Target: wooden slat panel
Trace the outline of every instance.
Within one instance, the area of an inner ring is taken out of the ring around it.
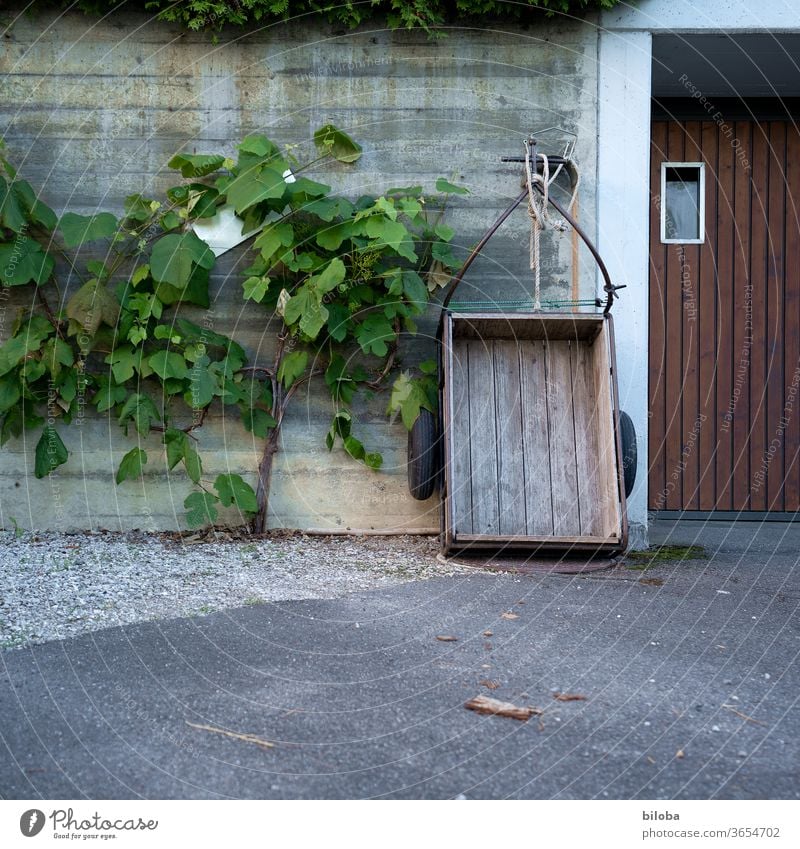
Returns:
[[[734,231],[733,254],[733,377],[732,404],[734,409],[731,427],[733,436],[731,477],[732,489],[732,510],[749,510],[749,490],[750,374],[752,339],[752,296],[749,279],[750,257],[750,171],[744,167],[741,157],[734,157],[734,200],[733,221]],[[752,163],[752,127],[750,122],[735,122],[735,133],[748,157]]]
[[[655,122],[652,127],[651,158],[651,195],[654,200],[650,207],[650,274],[649,297],[649,375],[648,379],[649,405],[648,461],[649,495],[649,508],[654,509],[664,509],[665,469],[665,333],[666,303],[665,299],[666,269],[666,247],[660,241],[660,164],[666,158],[667,122]]]
[[[553,500],[554,532],[556,536],[576,536],[581,534],[578,495],[570,360],[571,342],[554,341],[548,343],[546,351],[547,399]]]
[[[603,475],[604,464],[616,465],[614,457],[602,456],[598,444],[598,431],[597,408],[593,377],[591,349],[580,342],[571,347],[572,392],[576,454],[576,465],[581,534],[602,535],[604,528],[603,508],[606,506],[600,497],[599,477]]]
[[[452,500],[453,510],[453,528],[456,533],[473,533],[473,527],[470,434],[469,383],[469,360],[467,346],[452,341],[452,420],[451,425],[452,455],[452,465],[448,498]]]
[[[784,309],[785,355],[787,392],[793,387],[797,390],[797,370],[800,366],[800,130],[793,124],[787,124],[785,204],[785,257],[786,279]],[[795,396],[793,412],[785,436],[785,511],[800,511],[800,416],[800,398]]]
[[[715,340],[717,371],[716,425],[716,461],[715,465],[716,497],[712,509],[733,510],[732,468],[733,464],[733,430],[730,407],[733,402],[734,380],[734,325],[735,301],[733,288],[734,248],[734,222],[733,218],[735,197],[734,174],[734,148],[727,138],[720,136],[718,140],[718,159],[717,174],[718,182],[716,222],[707,216],[710,225],[716,224],[718,305],[716,317]]]
[[[770,122],[769,131],[768,236],[767,251],[766,298],[766,317],[765,328],[767,384],[766,415],[767,422],[766,443],[770,458],[766,484],[766,509],[781,511],[785,509],[784,502],[785,469],[784,464],[785,449],[784,407],[788,387],[785,373],[784,350],[784,251],[786,122]]]
[[[667,246],[666,253],[657,236],[655,216],[651,216],[650,328],[650,507],[655,509],[793,511],[800,509],[800,410],[795,414],[800,388],[800,242],[800,133],[788,122],[735,122],[733,138],[712,122],[654,123],[651,162],[652,191],[660,193],[660,160],[706,161],[706,242],[701,246]],[[660,452],[657,441],[663,431],[664,449]],[[690,316],[696,296],[696,322]]]
[[[527,530],[525,489],[526,473],[523,448],[519,343],[512,341],[495,341],[493,345],[494,351],[494,371],[496,394],[498,478],[500,533],[504,535],[525,535]]]
[[[554,526],[550,468],[551,458],[548,425],[547,384],[545,348],[545,342],[523,341],[519,343],[523,429],[523,459],[526,476],[526,514],[528,534],[533,536],[554,534]]]
[[[473,532],[477,534],[499,534],[498,473],[496,424],[496,400],[492,341],[470,341],[466,343],[469,361],[470,446]]]
[[[715,481],[716,440],[717,436],[716,409],[716,365],[715,358],[718,335],[716,317],[717,302],[716,283],[716,272],[717,198],[718,192],[717,177],[719,129],[712,122],[704,122],[701,131],[700,158],[706,165],[705,216],[706,236],[704,244],[699,249],[699,276],[698,309],[696,324],[698,339],[699,371],[698,398],[698,420],[701,424],[697,445],[699,478],[698,509],[713,510],[716,502]]]
[[[683,388],[682,297],[680,282],[684,246],[680,244],[666,245],[666,306],[665,417],[665,486],[666,496],[662,509],[681,509],[683,504],[680,471],[682,460],[682,392]],[[684,132],[682,126],[671,123],[668,131],[667,150],[668,160],[675,161],[684,161]]]

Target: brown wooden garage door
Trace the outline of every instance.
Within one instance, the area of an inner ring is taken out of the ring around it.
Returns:
[[[800,131],[787,121],[653,121],[652,132],[651,187],[649,426],[649,505],[651,510],[793,512],[800,509],[800,333],[800,224],[797,205],[800,201]],[[702,242],[692,240],[692,206],[695,188],[704,199]],[[700,162],[705,166],[703,191],[696,179]]]

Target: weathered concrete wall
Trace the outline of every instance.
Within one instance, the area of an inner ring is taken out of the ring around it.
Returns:
[[[123,196],[138,191],[155,195],[175,178],[165,164],[176,151],[231,152],[242,135],[259,130],[310,155],[313,130],[330,120],[346,129],[364,145],[364,156],[355,168],[341,166],[316,176],[351,194],[454,176],[472,188],[474,194],[455,205],[450,216],[465,253],[518,190],[519,170],[499,162],[502,153],[520,153],[522,136],[535,129],[559,124],[578,133],[582,173],[580,217],[594,233],[596,136],[597,36],[591,24],[538,22],[529,31],[454,31],[437,43],[420,34],[373,32],[331,34],[328,27],[277,26],[243,38],[237,31],[219,42],[137,17],[113,13],[105,23],[74,15],[16,19],[0,41],[0,131],[21,171],[57,211],[121,211]],[[273,479],[271,525],[308,528],[429,531],[438,528],[438,502],[418,503],[408,497],[405,480],[405,430],[385,420],[385,394],[364,405],[359,428],[370,448],[384,452],[385,471],[370,473],[340,452],[323,449],[331,404],[315,389],[293,407]],[[113,471],[130,444],[114,423],[99,417],[60,429],[72,456],[52,477],[40,482],[32,477],[32,453],[39,434],[6,445],[0,453],[0,520],[38,528],[171,528],[180,525],[189,482],[181,473],[167,477],[155,436],[145,443],[150,460],[144,482],[113,486]],[[462,298],[516,299],[530,292],[526,215],[522,209],[495,238],[470,276]],[[241,304],[240,273],[247,257],[234,251],[219,260],[213,278],[213,329],[236,336],[256,358],[270,353],[276,325],[264,311]],[[208,475],[234,470],[253,480],[261,445],[217,409],[199,434]],[[594,296],[595,272],[582,253],[577,276],[572,270],[573,240],[545,237],[545,294]],[[434,314],[415,339],[405,341],[405,364],[431,356]],[[3,315],[2,337],[8,334],[15,292]]]

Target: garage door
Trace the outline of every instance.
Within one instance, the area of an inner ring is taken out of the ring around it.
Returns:
[[[717,511],[791,513],[800,509],[800,396],[800,226],[796,202],[800,202],[800,131],[788,121],[720,121],[654,121],[652,126],[650,251],[649,476],[649,507],[655,511]]]

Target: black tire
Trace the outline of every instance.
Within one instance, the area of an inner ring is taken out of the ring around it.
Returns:
[[[636,476],[638,457],[635,427],[629,415],[623,411],[619,411],[620,438],[621,442],[624,479],[624,487],[626,499],[630,496],[634,487]]]
[[[439,471],[439,443],[435,415],[423,407],[408,436],[408,484],[411,495],[417,500],[426,500],[432,496],[436,488]]]

